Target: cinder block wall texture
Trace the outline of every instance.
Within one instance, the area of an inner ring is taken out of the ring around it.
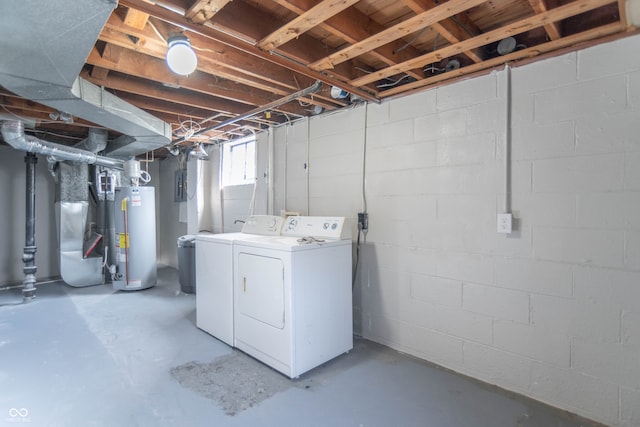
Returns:
[[[510,162],[510,206],[515,218],[515,231],[509,235],[496,233],[496,215],[505,209],[505,70],[398,99],[319,117],[276,130],[274,171],[277,214],[281,208],[318,215],[345,215],[355,223],[356,213],[367,207],[370,229],[363,244],[355,295],[355,329],[365,337],[479,379],[613,426],[640,426],[640,54],[640,37],[636,36],[512,69],[512,138]]]

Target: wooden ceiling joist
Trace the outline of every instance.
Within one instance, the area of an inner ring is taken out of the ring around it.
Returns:
[[[186,12],[184,16],[192,22],[198,24],[202,24],[213,18],[215,14],[223,8],[230,0],[197,0]]]
[[[252,106],[257,106],[267,104],[279,98],[272,93],[242,86],[228,80],[216,79],[212,76],[197,71],[188,77],[174,75],[165,65],[163,61],[153,58],[143,58],[142,54],[128,50],[123,52],[120,61],[116,64],[103,60],[94,48],[87,59],[87,63],[94,66],[98,66],[123,73],[136,75],[143,78],[217,97],[223,99],[240,102]],[[289,104],[281,107],[283,111],[297,115],[304,115],[304,110],[296,104]]]
[[[429,53],[393,67],[389,67],[350,82],[352,85],[359,86],[366,85],[386,77],[392,76],[407,70],[447,58],[468,50],[475,48],[540,27],[550,22],[554,22],[576,14],[576,11],[586,12],[612,3],[617,0],[577,0],[571,3],[550,10],[542,14],[535,15],[478,36],[468,39],[457,44],[448,46],[434,52]]]
[[[441,36],[450,43],[454,44],[466,39],[480,32],[474,24],[463,14],[457,14],[455,18],[451,17],[431,25],[432,28]],[[403,0],[416,14],[423,13],[437,6],[437,3],[433,0]],[[474,62],[481,62],[483,58],[482,53],[478,48],[464,53],[468,57]],[[460,22],[464,20],[464,27]]]
[[[172,125],[175,144],[189,135],[180,127],[192,122],[204,126],[228,123],[224,127],[207,132],[184,143],[222,141],[288,121],[317,114],[320,106],[325,111],[407,94],[463,77],[480,75],[511,61],[517,66],[541,55],[553,55],[640,32],[627,21],[625,0],[163,0],[119,0],[82,68],[80,76]],[[22,117],[42,132],[67,144],[86,136],[87,127],[100,127],[77,118],[70,124],[49,119],[53,109],[0,89],[0,112],[6,117]],[[166,67],[167,38],[180,32],[189,38],[198,58],[198,69],[187,77],[174,74]],[[319,81],[324,83],[320,90],[304,98],[296,99],[290,95]],[[517,39],[513,52],[499,56],[498,47],[501,39]],[[334,99],[333,85],[349,92],[350,96]],[[61,30],[68,38],[76,35],[72,26]],[[110,139],[119,136],[118,132],[110,131]]]
[[[561,33],[560,28],[558,24],[554,22],[554,23],[545,24],[544,28],[550,40],[556,40],[561,38]],[[545,13],[548,9],[545,0],[528,0],[533,10],[537,14]]]
[[[488,0],[451,0],[447,2],[407,20],[393,26],[367,39],[349,46],[310,65],[310,68],[317,70],[323,70],[331,68],[338,64],[361,55],[378,47],[403,37],[407,36],[426,27],[462,12]]]
[[[320,28],[348,43],[353,44],[372,36],[374,34],[384,30],[384,27],[353,7],[350,7],[328,19],[319,25]],[[375,59],[387,65],[393,65],[416,56],[421,53],[411,45],[403,47],[402,43],[398,42],[396,46],[392,44],[384,45],[369,52]],[[314,0],[274,0],[279,5],[297,14],[303,14],[314,5]],[[424,73],[420,71],[418,72],[409,71],[408,74],[412,77],[419,79],[423,77]]]
[[[536,56],[559,49],[583,43],[597,38],[607,36],[619,32],[622,26],[619,22],[614,23],[573,35],[565,37],[559,40],[549,42],[522,50],[513,52],[504,56],[494,58],[479,64],[475,64],[445,73],[417,82],[409,83],[402,88],[402,92],[420,89],[433,85],[446,80],[450,80],[461,76],[496,67],[508,62]],[[401,92],[400,88],[393,88],[380,93],[381,97],[386,98],[394,96]]]
[[[313,79],[321,81],[331,86],[338,86],[367,101],[380,102],[375,96],[368,92],[346,84],[342,81],[329,77],[325,74],[309,69],[306,65],[297,63],[276,55],[271,54],[227,34],[205,25],[199,27],[191,23],[185,18],[175,13],[157,6],[152,6],[141,0],[121,0],[120,3],[153,14],[160,19],[173,24],[183,26],[191,31],[213,39],[240,50],[249,55],[266,60],[280,66],[284,67]]]
[[[360,0],[324,0],[305,12],[289,23],[270,34],[258,42],[257,46],[265,50],[270,51],[282,45],[295,38],[344,10]]]

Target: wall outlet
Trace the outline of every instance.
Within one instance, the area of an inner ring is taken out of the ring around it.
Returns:
[[[497,215],[497,232],[500,233],[508,234],[512,232],[512,213],[502,213]]]

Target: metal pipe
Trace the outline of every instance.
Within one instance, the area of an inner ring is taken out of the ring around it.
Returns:
[[[194,133],[191,137],[222,128],[223,127],[245,119],[268,110],[275,108],[302,97],[315,93],[322,87],[322,83],[319,79],[313,85],[299,91],[257,108],[249,111],[243,114],[227,120],[211,127],[204,128]],[[182,137],[172,143],[175,144],[186,141],[187,137]]]
[[[509,64],[505,63],[505,115],[504,130],[505,136],[504,145],[504,213],[510,213],[511,209],[511,187],[510,183],[511,171],[511,95],[511,70]]]
[[[129,245],[130,245],[128,224],[127,197],[122,199],[122,205],[124,217],[124,226],[125,258],[125,288],[129,286]]]
[[[24,283],[20,283],[20,284],[7,285],[7,286],[0,287],[0,291],[4,291],[14,289],[23,288],[25,287]],[[43,284],[57,283],[61,282],[61,279],[53,279],[49,280],[39,281],[35,283],[36,286],[45,285]]]
[[[35,264],[35,254],[37,249],[35,243],[35,166],[37,162],[37,157],[34,153],[28,152],[25,156],[24,160],[26,164],[25,229],[25,246],[23,252],[22,260],[24,264],[23,271],[25,275],[23,283],[24,287],[22,290],[23,299],[26,303],[36,297],[35,288],[37,267]]]
[[[24,130],[24,124],[20,121],[5,121],[2,125],[1,131],[3,138],[10,146],[23,151],[51,156],[57,160],[66,160],[99,165],[115,169],[123,169],[124,162],[121,160],[100,156],[91,152],[46,141],[30,136],[25,135]]]

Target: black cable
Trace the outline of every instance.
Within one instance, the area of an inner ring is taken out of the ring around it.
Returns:
[[[358,223],[358,232],[356,244],[356,256],[355,267],[353,272],[352,281],[352,291],[353,291],[355,287],[355,283],[358,269],[359,262],[360,242],[360,238],[362,230],[362,225]]]

